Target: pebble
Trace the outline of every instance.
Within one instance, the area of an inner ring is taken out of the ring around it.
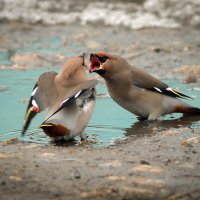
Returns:
[[[0,92],[3,92],[8,91],[9,87],[5,86],[0,86]]]
[[[74,178],[76,179],[80,179],[81,177],[81,175],[79,171],[77,170],[75,170],[74,173]]]
[[[150,165],[150,163],[144,160],[142,160],[141,159],[140,164],[145,165]]]
[[[29,103],[28,102],[28,100],[26,99],[22,99],[21,98],[20,103],[25,104]]]
[[[150,47],[150,50],[155,52],[156,53],[160,53],[161,51],[166,52],[171,52],[171,49],[158,47],[152,47],[154,46]]]
[[[183,66],[174,70],[176,72],[184,74],[197,75],[195,76],[200,75],[200,65],[186,65],[184,66]]]
[[[18,143],[19,141],[19,139],[17,138],[13,138],[8,140],[7,140],[3,142],[4,145],[8,145]]]
[[[5,181],[1,181],[1,184],[2,186],[7,184],[6,183]]]
[[[190,46],[185,46],[183,49],[184,52],[187,52],[191,50],[193,48]]]
[[[181,141],[181,145],[189,147],[192,147],[194,143],[195,144],[200,144],[200,136],[196,136],[198,137],[192,137],[185,140],[183,140]]]
[[[186,76],[184,80],[184,82],[188,84],[189,83],[196,83],[198,79],[197,80],[197,76],[189,74],[189,75]]]

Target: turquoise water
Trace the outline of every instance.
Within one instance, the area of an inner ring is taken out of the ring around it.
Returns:
[[[154,127],[161,130],[172,127],[173,128],[177,128],[185,126],[195,128],[200,128],[200,122],[198,118],[183,118],[179,119],[180,115],[179,114],[167,116],[165,117],[165,121],[151,123],[149,122],[138,122],[135,116],[120,107],[109,97],[102,95],[107,93],[105,86],[99,84],[97,88],[99,96],[97,100],[96,106],[92,117],[85,132],[89,137],[89,139],[94,140],[96,144],[102,145],[113,144],[117,138],[122,139],[129,135],[136,135],[147,134],[152,131]],[[49,143],[49,140],[41,130],[37,128],[40,125],[44,118],[44,113],[39,114],[34,119],[25,137],[21,137],[21,130],[24,116],[27,104],[27,100],[24,104],[23,101],[29,99],[33,87],[38,76],[42,73],[50,69],[35,69],[33,70],[22,71],[2,70],[0,72],[0,86],[4,86],[8,87],[8,90],[0,92],[0,103],[1,107],[0,122],[0,141],[17,137],[21,140],[38,143]],[[184,92],[186,94],[196,98],[187,102],[195,106],[200,107],[200,95],[198,91],[192,90],[192,85],[185,85],[175,80],[165,80],[172,87]]]

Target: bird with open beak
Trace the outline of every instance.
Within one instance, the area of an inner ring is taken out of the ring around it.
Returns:
[[[175,113],[181,113],[191,115],[200,115],[200,109],[192,106],[179,99],[182,98],[191,98],[169,87],[168,85],[142,70],[130,65],[125,59],[119,56],[103,52],[98,52],[96,53],[91,53],[90,58],[90,73],[95,72],[104,78],[107,86],[108,91],[113,100],[125,109],[138,116],[139,120],[156,120],[161,116],[166,114]]]
[[[86,76],[86,68],[84,62],[84,54],[81,56],[75,57],[68,59],[59,73],[53,72],[53,71],[44,73],[40,75],[33,89],[26,112],[25,117],[22,133],[24,135],[30,124],[34,116],[38,113],[43,111],[47,109],[47,113],[44,121],[39,127],[51,138],[56,141],[58,141],[62,139],[66,140],[70,140],[79,135],[83,140],[85,137],[83,131],[87,125],[91,117],[95,105],[96,97],[96,91],[95,86],[98,82],[96,80],[90,79]]]

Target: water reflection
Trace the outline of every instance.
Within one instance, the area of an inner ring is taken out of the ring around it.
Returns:
[[[173,128],[182,128],[187,127],[191,128],[194,124],[196,128],[198,125],[194,123],[199,122],[200,124],[200,116],[182,116],[182,117],[174,119],[161,120],[153,121],[139,121],[135,123],[133,123],[131,127],[125,129],[125,136],[135,135],[136,137],[149,136],[153,135],[159,132],[160,131]]]
[[[29,129],[24,137],[21,136],[21,130],[18,130],[7,132],[0,134],[0,141],[9,140],[9,139],[18,138],[22,141],[33,143],[43,144],[47,145],[49,144],[59,146],[66,146],[64,147],[79,145],[89,145],[94,147],[101,146],[107,146],[115,144],[116,139],[122,139],[128,136],[135,136],[136,139],[142,137],[155,135],[161,131],[174,128],[177,129],[187,127],[192,128],[196,128],[200,127],[200,116],[184,116],[182,117],[173,119],[169,119],[154,121],[138,121],[133,123],[130,128],[115,127],[100,125],[92,125],[88,126],[86,130],[86,134],[88,137],[85,142],[81,142],[79,137],[76,137],[73,141],[67,142],[63,141],[57,142],[53,142],[46,136],[42,130],[37,128],[35,129]]]

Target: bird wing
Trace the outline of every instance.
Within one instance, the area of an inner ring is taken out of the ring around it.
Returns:
[[[72,89],[71,90],[71,91],[66,94],[61,101],[61,102],[58,108],[49,116],[48,117],[42,124],[44,124],[53,116],[67,106],[72,102],[79,98],[81,96],[85,98],[87,98],[91,96],[95,91],[95,89],[94,89],[98,82],[98,81],[94,79],[83,82]]]
[[[151,91],[176,98],[188,98],[192,99],[192,98],[182,93],[171,88],[166,84],[158,79],[143,71],[137,68],[131,68],[132,74],[132,81],[133,85],[138,87],[141,88]]]
[[[36,116],[36,114],[43,111],[48,108],[49,104],[49,102],[46,94],[44,91],[46,90],[44,90],[48,84],[49,80],[58,73],[52,72],[47,72],[40,75],[32,91],[26,111],[25,117],[24,119],[24,123],[22,131],[22,135],[24,135],[30,124],[32,119]],[[45,79],[48,81],[44,81]],[[47,79],[45,78],[49,78]]]

